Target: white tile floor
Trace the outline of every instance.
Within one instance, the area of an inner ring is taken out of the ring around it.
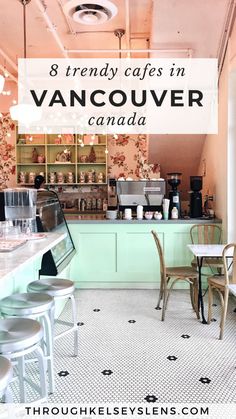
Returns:
[[[55,343],[55,364],[56,392],[48,398],[51,403],[128,402],[138,403],[155,401],[162,402],[182,402],[215,403],[236,402],[236,314],[233,310],[236,306],[236,300],[230,299],[224,340],[219,342],[219,301],[213,309],[215,321],[208,325],[203,325],[196,317],[192,309],[187,291],[174,291],[170,299],[165,322],[160,321],[160,311],[155,310],[157,291],[153,290],[81,290],[76,292],[78,307],[79,341],[79,357],[73,357],[73,337],[69,335]],[[67,306],[60,317],[68,321],[70,313]]]

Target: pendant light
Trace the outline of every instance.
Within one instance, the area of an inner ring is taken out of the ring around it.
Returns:
[[[41,111],[38,109],[33,105],[29,103],[25,102],[20,104],[14,105],[10,107],[10,114],[12,119],[17,121],[24,125],[28,126],[30,123],[35,122],[40,120],[41,116]],[[24,42],[24,59],[26,59],[26,5],[30,3],[31,0],[19,0],[20,2],[23,6],[23,20]]]

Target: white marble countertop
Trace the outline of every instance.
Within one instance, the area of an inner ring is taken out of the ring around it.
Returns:
[[[189,244],[188,247],[191,251],[196,257],[221,257],[223,252],[223,250],[226,245],[224,244]]]
[[[0,252],[0,280],[8,276],[13,275],[20,269],[24,268],[28,264],[41,257],[49,250],[65,238],[65,233],[47,233],[47,237],[39,240],[29,240],[23,245],[15,250],[8,252]]]

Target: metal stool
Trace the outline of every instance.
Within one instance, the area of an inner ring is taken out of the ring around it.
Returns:
[[[12,360],[16,359],[18,364],[19,387],[20,393],[20,402],[26,402],[25,389],[25,382],[27,381],[40,395],[42,400],[47,400],[46,374],[45,369],[45,359],[43,351],[40,345],[43,337],[43,326],[37,321],[32,319],[18,318],[11,318],[7,319],[0,319],[0,353],[8,358]],[[34,352],[36,355],[38,360],[39,368],[40,386],[37,385],[25,376],[25,356]]]
[[[20,317],[38,320],[42,323],[44,330],[44,352],[47,359],[47,365],[49,384],[49,393],[53,393],[55,385],[54,383],[53,364],[53,327],[54,298],[47,294],[33,293],[23,293],[19,294],[13,294],[1,300],[0,301],[0,310],[4,318],[5,317]]]
[[[72,324],[67,322],[61,321],[57,321],[63,324],[71,326],[65,331],[53,337],[56,340],[70,333],[74,332],[74,356],[78,356],[78,332],[77,319],[76,306],[75,299],[73,294],[75,289],[74,284],[72,281],[66,279],[54,278],[44,278],[30,283],[27,288],[28,292],[41,293],[45,293],[53,297],[55,301],[62,299],[68,299],[71,301],[72,313],[72,318],[73,322]]]
[[[12,365],[10,361],[6,358],[2,356],[0,356],[0,398],[3,398],[3,401],[7,403],[11,403],[12,402],[12,398],[11,393],[8,386],[12,378],[13,373],[12,372]]]

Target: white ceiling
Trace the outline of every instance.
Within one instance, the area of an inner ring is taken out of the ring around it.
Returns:
[[[153,48],[163,49],[175,49],[178,56],[178,50],[188,48],[192,49],[194,57],[217,57],[220,40],[222,36],[229,6],[232,0],[121,0],[112,0],[118,9],[118,14],[107,23],[95,26],[81,25],[66,17],[61,7],[69,0],[32,0],[26,8],[27,16],[27,57],[63,57],[62,52],[56,42],[48,23],[45,19],[46,14],[54,27],[56,36],[64,49],[103,49],[118,48],[118,40],[114,34],[114,30],[118,28],[128,29],[129,20],[130,41],[125,34],[122,40],[122,48],[127,48],[130,42],[132,49],[147,48],[149,39]],[[0,46],[15,63],[18,57],[23,57],[23,7],[18,0],[4,1],[0,0]],[[125,5],[129,4],[129,17]],[[0,55],[0,64],[5,61]],[[170,56],[175,56],[172,50]]]

